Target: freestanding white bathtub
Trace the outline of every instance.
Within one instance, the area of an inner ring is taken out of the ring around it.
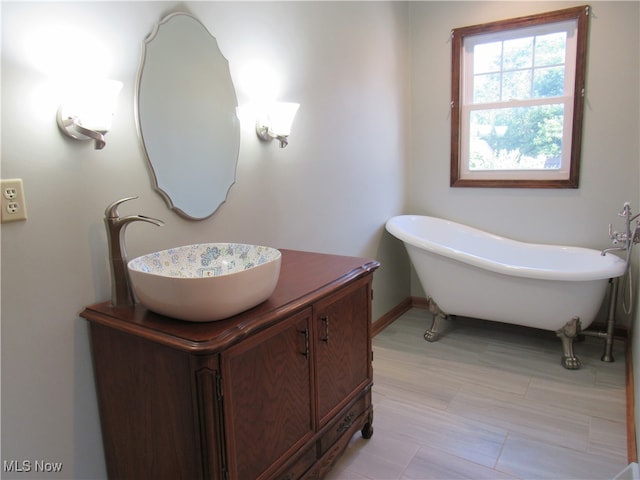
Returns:
[[[393,235],[403,241],[425,292],[429,296],[430,309],[434,315],[433,326],[424,334],[427,341],[437,341],[440,319],[452,315],[484,319],[555,331],[562,340],[563,350],[562,365],[569,369],[579,369],[580,362],[573,352],[573,340],[580,330],[588,328],[595,318],[603,301],[609,279],[624,275],[627,263],[613,254],[602,255],[600,251],[578,247],[526,243],[502,237],[458,223],[428,216],[406,215],[390,218],[385,227]]]

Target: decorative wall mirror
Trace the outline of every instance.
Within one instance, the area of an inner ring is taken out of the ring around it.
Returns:
[[[455,29],[452,33],[452,90],[451,187],[465,187],[578,188],[586,71],[588,17],[590,10],[587,5],[552,12]]]
[[[220,51],[216,40],[198,19],[186,13],[173,13],[162,19],[144,41],[142,58],[138,76],[135,107],[138,130],[152,174],[155,189],[165,200],[170,208],[188,219],[203,219],[212,215],[226,199],[229,190],[235,181],[240,139],[240,125],[236,114],[237,100],[227,61]]]

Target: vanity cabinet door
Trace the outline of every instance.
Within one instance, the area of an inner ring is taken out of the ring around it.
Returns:
[[[281,468],[285,461],[313,437],[315,428],[312,402],[313,382],[311,327],[311,307],[228,349],[222,355],[223,398],[229,474],[231,479],[259,479],[268,478]]]
[[[318,303],[315,312],[318,400],[318,416],[321,428],[329,421],[372,380],[371,362],[370,315],[370,280],[362,279],[338,293]]]

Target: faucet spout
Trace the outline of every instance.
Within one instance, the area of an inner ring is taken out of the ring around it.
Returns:
[[[135,299],[132,288],[127,267],[127,256],[124,238],[124,233],[127,225],[137,221],[141,221],[160,226],[165,225],[162,220],[140,215],[132,215],[120,217],[117,211],[118,206],[122,203],[139,197],[134,197],[128,197],[115,201],[106,208],[105,213],[105,224],[107,232],[109,253],[109,259],[111,274],[111,302],[113,306],[131,306],[135,304]]]
[[[625,251],[626,249],[626,247],[621,247],[612,247],[605,249],[601,251],[601,255],[604,256],[608,253],[618,251]]]

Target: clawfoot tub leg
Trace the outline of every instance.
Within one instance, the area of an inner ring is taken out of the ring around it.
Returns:
[[[424,339],[430,342],[434,342],[438,340],[440,335],[439,330],[442,319],[446,319],[448,316],[443,312],[440,309],[432,297],[428,297],[428,310],[432,313],[433,317],[433,321],[431,326],[424,334]]]
[[[560,329],[556,331],[556,335],[561,339],[563,348],[562,364],[565,369],[579,369],[581,365],[580,360],[575,355],[573,349],[573,342],[575,338],[580,332],[581,327],[579,317],[574,317],[569,321]]]

